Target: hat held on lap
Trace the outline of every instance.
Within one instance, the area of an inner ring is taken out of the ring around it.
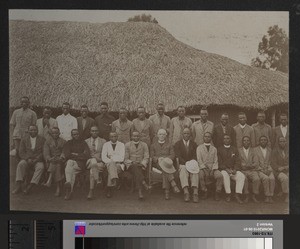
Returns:
[[[195,160],[189,160],[191,161],[187,161],[185,165],[188,172],[195,174],[199,173],[199,169],[198,162]]]
[[[162,170],[167,173],[175,173],[176,171],[176,170],[173,165],[173,161],[169,158],[165,158],[162,157],[158,158],[158,163]]]

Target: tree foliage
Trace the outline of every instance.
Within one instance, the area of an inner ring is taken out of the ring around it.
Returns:
[[[156,23],[157,25],[158,21],[149,14],[150,15],[143,14],[141,15],[137,15],[128,19],[128,22],[147,22]]]
[[[253,66],[271,70],[277,70],[288,74],[289,58],[289,41],[286,32],[282,29],[277,26],[279,25],[275,25],[268,28],[267,35],[263,36],[262,40],[258,46],[258,50],[259,56],[251,60],[251,65]]]

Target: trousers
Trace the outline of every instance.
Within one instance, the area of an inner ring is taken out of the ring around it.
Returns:
[[[273,172],[271,172],[269,176],[263,173],[264,172],[260,172],[258,173],[260,180],[261,180],[263,185],[264,191],[265,196],[270,197],[274,195],[275,183],[275,178]]]
[[[96,182],[99,180],[99,173],[103,172],[105,169],[106,168],[103,162],[96,162],[98,161],[94,158],[89,158],[87,162],[87,169],[89,170],[90,176],[90,189],[94,189],[95,183]]]
[[[228,194],[232,193],[231,192],[230,184],[230,180],[234,180],[236,182],[235,191],[236,193],[241,194],[242,194],[243,189],[245,180],[245,175],[239,171],[237,171],[235,175],[229,175],[227,171],[223,170],[221,172],[223,176],[224,180],[224,184],[225,192]]]
[[[215,170],[213,171],[209,169],[205,168],[206,169],[200,169],[199,173],[200,185],[201,190],[206,192],[207,190],[207,185],[215,181],[216,187],[216,192],[221,192],[223,185],[223,176],[219,170]]]
[[[189,187],[189,180],[190,178],[191,187],[193,187],[198,188],[199,182],[199,175],[188,172],[185,165],[180,165],[179,168],[179,175],[180,181],[182,188]]]
[[[28,173],[29,169],[32,168],[34,169],[34,173],[30,183],[36,184],[36,186],[39,182],[44,171],[44,163],[42,162],[37,162],[37,163],[33,165],[29,165],[25,160],[21,160],[18,164],[17,166],[16,175],[16,181],[24,181],[25,177]]]
[[[244,191],[245,194],[249,194],[249,180],[252,184],[252,193],[256,195],[259,194],[260,183],[260,179],[257,171],[246,170],[241,172],[245,175]]]

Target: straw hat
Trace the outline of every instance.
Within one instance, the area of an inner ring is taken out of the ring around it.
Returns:
[[[176,171],[175,167],[173,165],[173,161],[169,158],[164,158],[160,157],[159,159],[158,157],[158,163],[162,170],[167,173],[175,173]]]
[[[185,165],[188,172],[195,174],[199,173],[199,169],[198,162],[195,160],[189,160],[191,161],[187,161]]]

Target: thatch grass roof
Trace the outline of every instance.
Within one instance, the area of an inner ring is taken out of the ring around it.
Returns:
[[[148,111],[153,112],[157,102],[164,102],[167,110],[174,110],[179,105],[189,106],[198,105],[223,105],[230,104],[248,108],[260,108],[264,109],[282,103],[288,103],[288,76],[284,74],[251,67],[222,56],[198,50],[178,41],[163,28],[156,24],[139,22],[94,24],[90,23],[68,22],[52,22],[10,21],[10,107],[18,106],[21,95],[29,96],[33,105],[58,107],[65,101],[70,102],[76,110],[82,104],[87,104],[92,111],[98,111],[100,102],[107,101],[113,111],[123,106],[134,111],[138,105],[144,105]]]

